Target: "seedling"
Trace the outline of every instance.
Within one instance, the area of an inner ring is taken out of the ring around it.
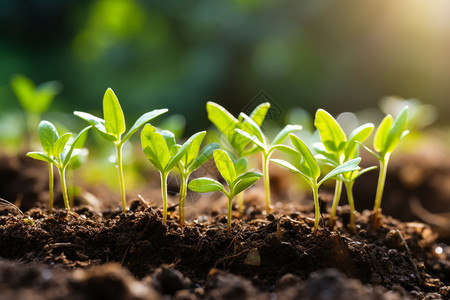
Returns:
[[[60,136],[59,135],[54,125],[47,121],[41,121],[38,128],[38,133],[44,152],[28,152],[26,156],[39,160],[45,161],[49,163],[49,194],[50,198],[49,207],[49,212],[52,213],[53,209],[53,165],[55,165],[59,172],[61,180],[61,186],[65,207],[68,212],[70,209],[65,176],[66,169],[72,159],[74,159],[82,150],[74,148],[78,145],[78,141],[84,138],[88,131],[93,126],[89,126],[83,129],[70,145],[69,139],[73,135],[70,133],[66,133]]]
[[[156,131],[156,128],[147,123],[141,133],[141,140],[142,148],[146,156],[149,160],[160,173],[163,204],[163,223],[167,224],[167,178],[170,172],[181,163],[182,164],[187,162],[190,167],[195,168],[194,170],[204,163],[203,158],[199,158],[198,163],[202,163],[196,167],[195,162],[199,147],[206,133],[205,131],[197,133],[192,136],[181,146],[176,144],[174,135],[172,132],[165,130],[160,133]],[[180,200],[181,198],[181,193],[185,193],[180,203],[180,219],[183,214],[183,225],[184,223],[184,200],[187,192],[180,192]],[[185,176],[189,170],[189,166],[185,172],[182,176]]]
[[[195,179],[189,182],[188,187],[193,191],[202,193],[218,191],[222,192],[228,199],[227,222],[227,231],[231,233],[231,224],[232,202],[235,196],[251,186],[263,175],[257,172],[247,172],[237,175],[235,167],[231,159],[227,153],[221,149],[217,149],[213,153],[214,160],[217,168],[225,181],[228,183],[228,192],[223,185],[217,181],[213,179],[205,177]]]
[[[236,155],[232,154],[231,158],[235,163],[239,160],[241,167],[245,164],[245,168],[236,168],[237,175],[244,173],[245,172],[247,163],[245,158],[243,157],[251,154],[258,150],[256,146],[249,142],[248,139],[244,138],[236,132],[236,129],[244,129],[245,119],[240,115],[238,119],[237,119],[229,112],[224,108],[216,103],[209,101],[206,105],[208,116],[208,118],[226,138],[229,144],[234,150]],[[266,102],[257,106],[250,115],[250,118],[259,126],[261,126],[270,107],[270,103]],[[244,210],[243,201],[243,195],[241,192],[238,196],[238,210],[240,215],[242,215]]]
[[[319,154],[319,158],[323,159],[325,163],[335,167],[352,159],[356,158],[355,154],[360,145],[356,142],[362,143],[368,138],[373,130],[374,125],[370,123],[365,124],[355,129],[347,139],[346,135],[336,120],[329,113],[322,109],[318,109],[316,113],[314,124],[320,135],[322,144],[314,148]],[[335,216],[340,199],[342,190],[342,180],[337,179],[335,185],[335,189],[330,216],[329,228],[333,228]]]
[[[48,110],[54,98],[61,90],[61,86],[59,82],[53,81],[46,82],[37,86],[28,78],[22,75],[14,75],[11,80],[11,86],[13,91],[25,112],[26,118],[28,148],[30,145],[30,140],[35,127],[41,119],[41,114]]]
[[[282,143],[290,133],[302,129],[302,126],[298,125],[286,125],[278,134],[270,144],[269,144],[260,127],[249,117],[242,112],[240,116],[246,121],[243,124],[244,130],[236,129],[236,132],[242,136],[247,142],[249,141],[253,144],[255,149],[253,152],[261,151],[262,155],[262,160],[265,192],[266,198],[266,211],[270,213],[270,189],[269,166],[270,155],[277,149],[290,153],[292,149],[286,145],[282,145]]]
[[[300,175],[305,179],[312,189],[313,193],[315,208],[315,217],[314,232],[318,230],[320,214],[318,192],[319,188],[326,180],[337,177],[337,176],[346,172],[354,171],[359,169],[358,164],[362,158],[356,158],[341,164],[333,169],[319,181],[318,180],[321,174],[321,171],[318,163],[308,148],[300,138],[292,134],[289,134],[290,140],[295,148],[291,151],[296,151],[297,155],[301,157],[300,168],[297,168],[291,164],[283,160],[277,159],[272,159],[272,161]]]
[[[103,109],[104,119],[96,117],[88,113],[77,111],[74,112],[75,115],[83,119],[93,126],[105,139],[114,143],[116,150],[116,155],[119,178],[119,183],[121,192],[122,206],[123,212],[126,213],[126,204],[125,185],[123,173],[122,158],[122,149],[125,142],[140,128],[145,124],[154,118],[168,111],[167,109],[160,109],[145,113],[140,117],[138,119],[122,139],[122,136],[125,132],[126,128],[124,115],[118,99],[111,88],[108,88],[105,93],[103,99]]]
[[[385,182],[388,164],[390,156],[397,146],[402,138],[407,135],[409,131],[406,128],[408,120],[408,107],[405,107],[394,120],[391,115],[387,114],[378,127],[375,134],[373,148],[374,146],[375,151],[373,151],[367,147],[361,144],[361,145],[379,161],[380,165],[380,170],[376,194],[375,202],[373,210],[374,216],[374,226],[376,229],[379,225],[379,217],[381,204]]]

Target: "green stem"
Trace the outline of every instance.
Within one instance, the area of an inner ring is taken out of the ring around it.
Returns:
[[[346,187],[348,201],[350,206],[350,228],[355,229],[355,220],[354,222],[355,217],[354,215],[355,209],[353,193],[353,189],[354,181],[350,181],[352,182],[347,182],[345,183]]]
[[[233,197],[231,195],[227,195],[228,199],[227,219],[227,231],[230,232],[231,232],[231,227],[232,209],[232,205]]]
[[[185,201],[187,193],[187,188],[189,175],[181,173],[180,175],[181,187],[180,185],[179,204],[179,211],[180,223],[180,227],[183,228],[184,227],[185,219]]]
[[[331,229],[334,225],[334,221],[338,205],[340,200],[342,189],[342,181],[340,180],[336,180],[335,189],[332,205],[331,210],[329,221],[329,226]]]
[[[239,217],[242,218],[244,211],[244,203],[243,192],[242,192],[237,195],[238,207]]]
[[[61,187],[66,211],[70,211],[70,208],[68,196],[66,182],[65,173],[66,169],[64,166],[62,169],[58,168],[60,174],[61,180]]]
[[[377,189],[374,208],[373,209],[374,214],[377,215],[378,213],[379,208],[381,207],[381,203],[384,189],[387,170],[387,167],[389,158],[388,157],[381,160],[380,161],[380,169],[378,181]]]
[[[264,183],[266,199],[266,212],[269,213],[270,213],[271,208],[270,206],[271,202],[270,187],[269,166],[269,164],[270,152],[269,154],[263,153],[263,169]]]
[[[318,190],[319,186],[318,185],[314,185],[313,187],[312,185],[314,199],[315,211],[315,216],[314,231],[312,232],[316,232],[318,228],[319,224],[320,216],[320,205],[318,195]]]
[[[54,179],[53,164],[51,163],[49,163],[49,213],[52,214],[53,212],[54,194]]]
[[[125,190],[125,186],[123,170],[122,159],[122,148],[123,144],[117,143],[116,143],[117,163],[118,172],[119,176],[119,182],[121,194],[122,205],[123,213],[127,213],[126,201]]]
[[[69,183],[73,183],[72,184],[68,186],[68,193],[69,203],[71,207],[73,207],[75,191],[74,180],[74,171],[73,169],[69,167],[67,171],[67,178]]]
[[[161,188],[162,192],[163,208],[163,223],[166,224],[167,224],[167,181],[168,173],[161,173]]]

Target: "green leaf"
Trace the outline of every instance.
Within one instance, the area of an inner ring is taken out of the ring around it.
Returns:
[[[274,145],[270,148],[269,152],[271,152],[275,150],[279,150],[287,154],[292,155],[300,155],[300,153],[296,150],[286,145],[280,144],[276,145]]]
[[[274,139],[271,144],[272,146],[275,145],[281,144],[286,138],[289,134],[295,131],[298,131],[302,129],[302,126],[298,125],[286,125],[277,135]]]
[[[246,121],[242,123],[242,130],[247,132],[251,135],[252,135],[256,136],[259,141],[264,144],[264,136],[262,132],[260,127],[249,117],[245,114],[244,113],[240,113],[240,118],[242,118]]]
[[[207,112],[209,120],[216,126],[219,131],[229,138],[234,132],[237,125],[237,119],[232,116],[226,109],[214,102],[208,101],[206,105]]]
[[[240,129],[236,129],[236,132],[240,135],[244,137],[249,141],[251,142],[258,147],[260,151],[265,151],[265,146],[254,134],[253,136],[251,135],[247,132]]]
[[[54,125],[51,123],[47,121],[41,121],[38,127],[38,134],[43,148],[46,154],[50,156],[54,155],[54,146],[59,137],[58,133]]]
[[[244,157],[242,157],[239,159],[234,163],[235,167],[236,174],[241,174],[246,171],[248,163],[247,159]]]
[[[84,148],[80,148],[82,149],[74,149],[74,151],[71,156],[67,165],[67,166],[73,170],[74,170],[82,166],[87,160],[89,153],[88,149]],[[75,151],[75,150],[77,150],[76,154]]]
[[[25,155],[34,159],[43,161],[57,165],[56,164],[58,163],[50,157],[45,153],[39,152],[29,152]]]
[[[290,139],[293,145],[301,155],[301,170],[309,177],[315,182],[320,175],[320,169],[318,164],[311,152],[304,142],[299,138],[293,134],[289,134]]]
[[[250,115],[250,118],[259,126],[261,126],[265,118],[270,107],[271,106],[269,102],[264,102],[266,103],[262,103],[255,108]]]
[[[206,134],[206,131],[196,133],[189,139],[192,139],[189,147],[183,159],[184,159],[185,166],[189,167],[189,166],[193,164],[197,157],[198,156],[200,147],[204,138]]]
[[[313,179],[306,174],[301,171],[291,164],[290,163],[280,159],[271,159],[271,161],[279,165],[288,169],[293,172],[302,176],[307,180],[308,184],[312,186],[314,183],[313,184]]]
[[[350,134],[349,139],[346,145],[345,152],[344,150],[345,160],[347,160],[353,157],[357,147],[358,147],[358,143],[355,142],[363,143],[368,137],[369,137],[372,132],[374,128],[374,124],[368,123],[363,125],[362,125],[357,128]]]
[[[395,120],[390,130],[386,140],[385,151],[385,153],[391,153],[397,146],[403,134],[406,129],[408,118],[408,107],[405,107],[400,113]]]
[[[65,166],[67,166],[74,155],[71,153],[73,152],[75,148],[81,148],[84,143],[80,142],[86,140],[87,135],[89,130],[92,126],[88,126],[83,129],[77,136],[72,143],[68,148],[67,152],[62,155],[62,159],[64,167]],[[79,151],[78,151],[76,155],[78,155],[81,150]]]
[[[158,109],[150,112],[148,112],[139,117],[128,132],[126,134],[122,140],[122,144],[123,143],[129,139],[136,131],[148,122],[158,116],[167,112],[169,110],[167,109]]]
[[[355,158],[344,163],[335,168],[322,178],[322,180],[317,184],[320,185],[324,182],[329,179],[337,176],[344,173],[357,170],[359,169],[358,165],[361,160],[361,158]]]
[[[174,133],[168,130],[162,130],[160,133],[164,138],[168,147],[168,149],[171,149],[175,144],[176,146],[176,141]],[[156,132],[156,129],[155,130]]]
[[[216,143],[211,143],[207,145],[200,151],[200,153],[195,160],[192,165],[190,165],[188,169],[188,173],[191,173],[197,169],[207,161],[212,158],[214,150],[219,149],[220,145]]]
[[[72,135],[71,133],[66,133],[62,135],[61,135],[55,143],[53,149],[53,155],[59,159],[62,152],[63,152],[64,148]]]
[[[35,113],[40,114],[47,110],[52,102],[55,96],[60,92],[61,88],[61,84],[57,81],[50,81],[40,85],[35,89],[33,105],[33,109]]]
[[[357,178],[366,173],[372,170],[377,169],[377,167],[376,166],[373,166],[369,167],[359,171],[358,170],[356,171],[350,172],[352,173],[351,180],[352,181],[356,180]]]
[[[236,177],[235,182],[236,183],[241,180],[247,179],[248,178],[255,177],[259,178],[263,176],[264,175],[259,172],[250,171],[248,172],[243,173]]]
[[[251,186],[255,183],[261,178],[262,174],[258,173],[258,176],[253,176],[244,178],[238,181],[237,182],[234,187],[233,189],[233,193],[232,195],[233,197],[238,194],[245,190]]]
[[[12,89],[19,101],[24,110],[28,112],[36,112],[35,110],[33,101],[35,85],[31,80],[26,77],[22,75],[16,75],[12,77],[11,84]]]
[[[115,136],[110,134],[106,132],[105,125],[105,121],[102,119],[85,112],[75,111],[73,115],[77,116],[86,121],[96,129],[106,140],[115,142],[117,139]]]
[[[156,132],[154,127],[148,124],[143,127],[144,128],[141,133],[141,143],[145,154],[150,161],[160,172],[164,172],[169,162],[169,150],[166,143],[164,137],[160,133]]]
[[[108,88],[105,93],[103,99],[103,111],[104,115],[105,127],[106,132],[116,137],[116,140],[120,140],[120,136],[125,132],[125,121],[123,112],[119,102],[116,96],[111,88]]]
[[[198,178],[191,181],[188,184],[189,189],[195,192],[204,193],[209,192],[220,191],[226,193],[224,186],[215,180],[205,177],[201,177],[203,178]]]
[[[386,115],[378,127],[375,133],[374,140],[374,149],[378,152],[383,153],[386,149],[386,144],[387,140],[391,127],[393,123],[393,119],[391,115]]]
[[[346,141],[346,137],[345,134],[338,123],[329,113],[322,109],[318,109],[316,113],[314,123],[315,126],[318,130],[322,141],[327,151],[332,152],[338,153],[344,149]]]
[[[230,158],[226,152],[220,149],[218,149],[213,152],[213,155],[217,168],[222,176],[227,182],[230,187],[234,181],[236,177],[236,173],[235,170],[234,165]]]

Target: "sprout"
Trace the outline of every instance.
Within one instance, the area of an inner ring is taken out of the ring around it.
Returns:
[[[241,115],[246,122],[245,121],[243,128],[245,130],[237,129],[236,130],[239,134],[247,140],[252,142],[256,148],[255,151],[261,151],[262,155],[263,173],[264,179],[264,183],[266,199],[266,211],[270,213],[270,188],[269,165],[269,161],[270,157],[274,150],[278,149],[290,153],[292,148],[281,144],[286,138],[289,134],[295,131],[303,129],[301,125],[286,125],[278,134],[273,141],[269,144],[266,140],[266,138],[262,132],[261,128],[250,118],[241,112]]]
[[[68,133],[59,136],[57,131],[54,125],[47,121],[41,121],[38,128],[38,133],[44,152],[28,152],[26,156],[39,160],[45,161],[49,163],[49,194],[50,198],[49,207],[49,212],[52,213],[53,209],[53,169],[52,165],[56,166],[59,172],[61,179],[61,185],[65,207],[68,212],[70,209],[65,176],[65,172],[67,167],[73,158],[74,159],[80,153],[81,149],[75,149],[78,145],[78,141],[84,139],[84,137],[92,126],[89,126],[83,129],[70,145],[69,140],[72,134]]]
[[[405,107],[394,120],[391,115],[386,115],[378,127],[375,134],[373,146],[376,152],[361,144],[361,145],[379,161],[380,165],[380,170],[374,206],[373,210],[374,216],[374,226],[376,229],[379,225],[379,217],[382,198],[385,182],[388,164],[390,156],[397,146],[402,138],[410,132],[406,128],[408,120],[408,107]]]
[[[373,130],[374,126],[373,124],[369,123],[362,125],[354,130],[347,139],[346,135],[338,123],[329,113],[322,109],[319,109],[316,114],[314,123],[320,135],[322,143],[321,145],[315,147],[315,149],[319,154],[318,158],[324,160],[326,164],[336,167],[341,164],[357,157],[359,145],[357,142],[362,143],[368,138]],[[342,187],[342,180],[336,179],[335,189],[330,216],[329,228],[333,228],[334,224],[334,219],[341,195]]]
[[[145,113],[140,117],[138,119],[122,139],[122,135],[126,129],[124,114],[118,100],[112,89],[108,88],[104,94],[103,103],[103,107],[104,119],[96,117],[88,113],[76,111],[73,113],[77,116],[83,119],[93,126],[105,139],[114,143],[116,150],[116,154],[119,178],[119,182],[121,191],[122,207],[124,213],[126,213],[127,208],[126,207],[125,184],[123,176],[122,155],[122,148],[124,143],[140,128],[146,123],[158,116],[168,111],[167,109],[160,109]]]
[[[263,175],[257,172],[246,172],[237,176],[235,167],[231,159],[227,153],[221,149],[217,149],[213,153],[214,160],[218,170],[228,185],[230,191],[227,191],[223,185],[217,181],[210,178],[204,177],[195,179],[189,182],[188,186],[192,191],[201,193],[219,191],[228,197],[227,223],[227,231],[231,233],[231,220],[232,202],[235,196],[251,186]]]
[[[308,148],[300,138],[292,134],[289,134],[290,139],[295,148],[295,150],[291,148],[291,152],[295,153],[301,157],[300,168],[297,168],[291,164],[283,160],[277,159],[270,159],[274,162],[300,175],[305,179],[312,189],[313,193],[315,208],[315,217],[314,232],[316,232],[318,228],[320,215],[318,192],[319,187],[327,180],[335,177],[346,172],[354,171],[359,169],[358,164],[362,158],[355,158],[339,165],[332,170],[319,181],[318,180],[321,174],[321,171],[318,163]]]
[[[258,150],[255,145],[253,145],[245,138],[236,132],[236,129],[244,129],[245,121],[241,114],[238,119],[237,119],[223,107],[213,102],[209,101],[206,105],[208,116],[208,118],[227,139],[228,143],[234,150],[235,154],[230,154],[235,163],[239,161],[239,168],[235,169],[238,175],[246,171],[247,164],[246,159],[243,157],[251,154]],[[250,119],[259,126],[262,124],[270,107],[270,103],[266,102],[257,106],[250,115]],[[238,210],[241,217],[244,209],[243,204],[243,195],[241,192],[238,196]]]
[[[161,181],[163,205],[163,223],[167,224],[167,179],[170,172],[176,167],[183,169],[182,177],[182,180],[187,180],[188,174],[197,168],[207,160],[207,154],[197,159],[198,150],[203,139],[206,133],[205,131],[199,132],[190,137],[182,146],[176,144],[174,135],[172,132],[165,130],[160,133],[156,131],[156,128],[147,123],[141,133],[141,140],[142,148],[146,156],[149,160],[160,173],[161,177]],[[182,224],[184,224],[184,200],[186,195],[186,191],[180,191],[180,220],[183,216]],[[182,185],[180,189],[186,189]],[[185,170],[184,165],[187,166]],[[183,178],[186,175],[186,179]]]

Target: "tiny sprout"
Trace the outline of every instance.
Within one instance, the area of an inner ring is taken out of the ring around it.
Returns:
[[[163,223],[167,224],[167,179],[170,172],[176,167],[180,167],[184,171],[181,176],[190,175],[189,170],[194,170],[207,160],[203,161],[204,157],[200,158],[196,160],[200,145],[206,133],[205,131],[199,132],[190,137],[182,146],[176,144],[174,134],[166,130],[161,131],[161,133],[157,132],[155,127],[147,123],[141,133],[141,140],[142,148],[147,158],[160,173],[161,177],[161,185],[163,204]],[[181,221],[184,225],[184,201],[186,194],[183,190],[180,194],[180,219],[183,214],[183,221]],[[186,170],[179,165],[184,163],[188,166]],[[185,187],[181,186],[182,190]]]
[[[380,164],[380,170],[375,201],[373,210],[374,216],[374,226],[378,228],[379,222],[379,216],[382,198],[385,182],[388,164],[390,156],[397,146],[402,138],[407,135],[409,131],[406,128],[408,120],[408,107],[405,107],[394,120],[391,115],[386,115],[378,127],[375,134],[373,147],[378,153],[361,144],[364,148],[378,160]]]
[[[123,212],[126,213],[127,208],[126,207],[125,184],[123,176],[122,155],[122,149],[125,142],[140,128],[145,124],[154,118],[168,111],[167,109],[160,109],[145,113],[137,120],[122,139],[122,136],[125,132],[126,128],[124,115],[118,99],[111,88],[108,88],[105,93],[103,99],[103,109],[104,119],[99,118],[84,112],[75,111],[74,115],[78,116],[86,121],[96,129],[105,139],[114,143],[116,150],[116,155],[120,186]]]
[[[202,193],[218,191],[222,192],[228,199],[227,222],[227,231],[231,233],[231,222],[232,202],[235,196],[251,186],[263,175],[257,172],[246,172],[237,176],[235,166],[227,153],[221,149],[217,149],[213,153],[214,160],[217,168],[225,181],[227,182],[229,188],[228,192],[223,185],[217,181],[213,179],[205,177],[195,179],[189,182],[188,186],[192,191]]]
[[[45,161],[49,163],[49,195],[50,199],[49,206],[49,212],[52,213],[53,207],[53,169],[52,165],[56,166],[59,172],[61,179],[61,187],[66,210],[69,211],[70,209],[66,183],[65,173],[68,165],[81,151],[81,149],[75,149],[79,145],[78,141],[84,139],[84,137],[92,126],[89,126],[83,129],[75,139],[70,144],[71,133],[66,133],[60,136],[59,135],[54,125],[47,121],[41,121],[38,127],[38,133],[44,152],[28,152],[26,156],[39,160]]]
[[[261,151],[262,155],[263,174],[266,199],[266,211],[270,213],[270,188],[269,165],[270,157],[274,151],[278,149],[290,153],[292,149],[286,145],[282,145],[282,143],[290,133],[302,129],[302,126],[298,125],[286,125],[278,134],[270,144],[267,141],[260,127],[250,118],[241,112],[241,117],[245,120],[244,127],[243,125],[244,130],[236,129],[239,134],[248,141],[252,142],[255,148],[255,152]]]
[[[335,177],[346,172],[354,171],[359,169],[358,164],[360,162],[361,158],[352,159],[335,167],[319,181],[318,180],[321,174],[321,171],[318,163],[308,148],[300,138],[292,134],[289,134],[290,139],[295,149],[290,148],[292,152],[296,152],[301,159],[300,164],[300,168],[297,168],[291,164],[283,160],[277,159],[272,159],[270,160],[300,175],[305,179],[312,189],[313,193],[315,208],[315,217],[314,232],[317,231],[319,224],[320,213],[318,193],[319,187],[327,180]]]
[[[357,142],[362,143],[368,138],[373,130],[374,126],[373,124],[369,123],[362,125],[357,128],[349,135],[348,139],[339,124],[329,113],[322,109],[318,109],[316,113],[314,124],[320,135],[322,143],[315,147],[315,149],[319,154],[318,158],[322,159],[327,164],[336,167],[341,164],[357,157],[359,145]],[[332,228],[334,224],[334,220],[341,195],[342,189],[342,181],[338,178],[335,185],[335,189],[330,216],[329,228]]]
[[[257,147],[251,143],[248,139],[240,135],[235,129],[244,129],[244,123],[246,122],[242,115],[237,119],[223,107],[216,103],[209,101],[206,105],[208,116],[208,118],[226,138],[229,144],[234,150],[236,157],[231,156],[232,161],[238,160],[242,167],[245,163],[245,168],[235,169],[238,175],[242,173],[246,170],[246,159],[243,157],[259,151]],[[270,107],[270,103],[266,102],[257,106],[250,114],[250,119],[259,126],[261,126],[265,118]],[[243,194],[241,193],[237,195],[238,199],[238,210],[240,215],[242,216],[244,210],[243,201]]]

